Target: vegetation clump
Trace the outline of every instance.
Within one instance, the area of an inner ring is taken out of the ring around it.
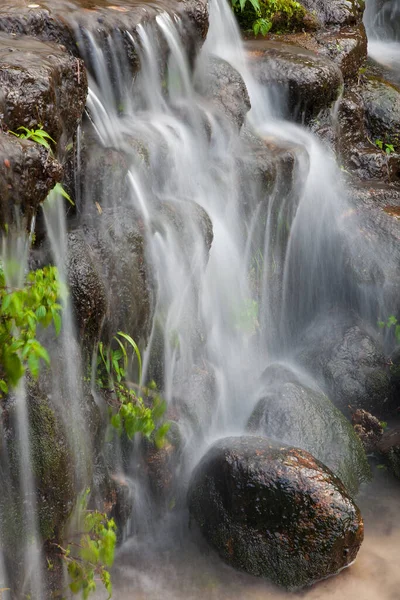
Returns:
[[[255,35],[261,34],[265,36],[270,32],[279,33],[283,33],[301,30],[304,28],[308,14],[303,6],[295,0],[232,0],[232,6],[241,28],[246,31],[251,29]]]
[[[15,388],[27,369],[35,379],[38,375],[41,361],[49,365],[50,359],[47,351],[38,340],[36,336],[38,326],[47,327],[53,323],[57,335],[61,327],[61,318],[60,314],[62,307],[59,301],[61,290],[57,269],[51,265],[28,273],[22,286],[17,288],[12,288],[7,284],[3,267],[0,262],[0,394],[7,394],[10,387]],[[9,270],[14,265],[8,265]]]
[[[113,519],[109,519],[106,514],[95,510],[88,510],[88,500],[91,489],[87,489],[80,502],[77,518],[77,529],[80,533],[78,534],[77,541],[71,540],[66,548],[56,543],[62,559],[67,565],[67,569],[70,581],[69,588],[73,594],[82,594],[83,600],[87,599],[92,592],[96,591],[98,581],[102,582],[111,599],[112,591],[111,577],[108,569],[113,565],[117,540],[116,531],[116,525]]]
[[[123,332],[118,332],[113,338],[112,342],[113,346],[106,348],[102,342],[99,345],[99,350],[97,368],[97,385],[104,390],[111,406],[111,424],[120,435],[124,432],[131,441],[137,433],[154,442],[158,448],[164,445],[165,437],[169,430],[170,424],[162,421],[166,408],[166,403],[157,392],[156,384],[152,381],[146,386],[142,386],[142,363],[140,351],[132,337]],[[131,348],[137,360],[139,385],[127,380],[127,372],[129,360],[127,348]]]

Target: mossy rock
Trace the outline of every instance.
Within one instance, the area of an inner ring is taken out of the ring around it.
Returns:
[[[35,486],[39,533],[43,540],[55,539],[59,540],[76,498],[74,471],[74,463],[68,444],[63,426],[48,397],[41,393],[38,384],[30,382],[27,389],[27,417],[29,425],[31,466]],[[2,536],[12,548],[20,546],[26,536],[32,535],[27,528],[22,508],[25,501],[32,505],[32,498],[22,498],[20,490],[20,463],[15,400],[10,399],[4,411],[7,424],[5,432],[5,445],[7,449],[9,469],[7,485],[1,500],[0,510],[3,524]]]

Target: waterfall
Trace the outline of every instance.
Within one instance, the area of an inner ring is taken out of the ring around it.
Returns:
[[[48,243],[48,259],[57,266],[62,283],[67,286],[71,234],[79,235],[89,255],[93,244],[108,250],[113,259],[98,259],[95,268],[99,274],[108,268],[119,299],[131,288],[132,296],[124,298],[122,319],[130,335],[131,318],[140,303],[139,274],[130,272],[122,251],[140,238],[143,266],[151,292],[147,298],[150,326],[136,341],[143,352],[143,382],[155,379],[168,405],[168,413],[181,443],[171,466],[173,484],[167,507],[157,504],[145,466],[143,445],[137,441],[126,450],[118,440],[110,441],[99,427],[99,452],[107,467],[126,478],[134,511],[124,530],[118,558],[146,595],[162,597],[165,565],[158,580],[157,565],[148,574],[143,566],[158,558],[170,560],[172,543],[180,558],[195,562],[198,558],[187,530],[186,487],[194,466],[211,443],[222,436],[243,434],[250,415],[263,390],[260,376],[269,364],[276,362],[304,371],[295,361],[306,331],[320,318],[335,320],[337,314],[353,312],[372,321],[387,309],[380,282],[372,281],[367,287],[355,281],[349,265],[360,256],[374,253],[356,222],[344,178],[332,152],[307,129],[283,118],[288,96],[259,83],[254,75],[232,9],[225,0],[212,0],[210,7],[210,30],[194,66],[182,42],[183,22],[161,11],[153,23],[138,26],[135,33],[115,31],[102,37],[72,22],[76,42],[89,70],[89,89],[85,119],[77,134],[76,209],[68,223],[61,199],[51,194],[42,206]],[[95,479],[87,413],[83,402],[88,390],[100,416],[108,411],[96,390],[96,367],[79,347],[85,330],[78,326],[70,294],[64,298],[62,335],[52,345],[53,368],[49,386],[73,459],[73,481],[80,493]],[[25,383],[16,392],[21,491],[29,540],[24,548],[24,568],[33,600],[44,600],[43,567],[32,466]],[[225,63],[239,73],[248,91],[252,108],[240,128],[203,93],[210,84],[211,65]],[[366,23],[372,37],[379,35],[400,14],[400,2],[389,1],[378,12],[369,2]],[[256,163],[257,153],[274,161],[274,180],[266,185]],[[108,306],[100,330],[108,340],[116,333],[105,321],[116,322],[120,306]],[[9,481],[6,444],[0,434],[0,480]],[[107,153],[106,170],[93,176],[87,164],[97,161],[97,151]],[[126,50],[128,40],[142,67],[133,76]],[[7,583],[7,566],[0,536],[0,584]],[[15,252],[24,273],[27,267],[28,246]],[[277,157],[286,152],[291,157],[290,175]],[[389,27],[391,50],[398,52],[398,34]],[[183,576],[177,559],[173,556],[171,578]],[[383,264],[389,257],[376,252],[375,261]],[[378,42],[373,42],[371,54],[378,50]],[[316,385],[307,372],[304,378]]]

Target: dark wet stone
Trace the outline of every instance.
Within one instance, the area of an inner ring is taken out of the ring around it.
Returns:
[[[150,332],[153,309],[152,295],[148,283],[148,269],[144,255],[145,249],[141,222],[132,211],[128,212],[124,209],[109,209],[87,220],[87,225],[69,234],[69,282],[78,322],[81,328],[81,340],[86,332],[91,343],[95,341],[101,330],[108,341],[119,330],[127,332],[139,343],[147,339]]]
[[[81,119],[86,102],[87,88],[86,72],[82,61],[67,54],[56,45],[43,43],[30,37],[14,38],[1,34],[0,39],[0,84],[1,90],[0,107],[0,123],[2,127],[15,132],[22,126],[35,130],[40,126],[58,143],[63,133],[65,142],[73,135]]]
[[[240,129],[244,123],[245,117],[250,108],[250,101],[245,84],[240,74],[227,62],[217,57],[211,57],[207,63],[201,65],[201,76],[199,79],[198,86],[200,93],[216,107],[236,128]]]
[[[366,452],[370,453],[375,451],[376,447],[382,436],[383,432],[383,428],[380,421],[376,417],[361,409],[358,409],[352,416],[352,424],[357,435],[360,439]]]
[[[35,481],[39,531],[44,540],[54,539],[60,541],[63,533],[63,528],[73,508],[76,496],[74,462],[68,443],[65,429],[62,420],[50,398],[44,394],[38,384],[30,381],[27,390],[27,404],[30,440],[32,470]],[[16,408],[15,401],[11,396],[4,407],[5,440],[8,451],[8,463],[11,469],[11,486],[2,495],[0,502],[0,512],[9,516],[7,521],[9,529],[1,532],[11,551],[21,549],[19,545],[31,532],[27,528],[29,524],[24,521],[21,502],[25,502],[31,507],[32,498],[20,498],[20,471]]]
[[[337,572],[355,559],[363,538],[363,523],[359,510],[348,495],[343,485],[330,470],[306,451],[283,445],[279,445],[260,437],[238,437],[219,440],[211,447],[195,469],[189,486],[188,501],[190,511],[208,542],[228,564],[251,574],[265,577],[289,589],[298,589]]]
[[[319,54],[325,56],[337,64],[341,71],[345,81],[358,78],[360,69],[363,65],[367,57],[367,38],[364,25],[361,22],[358,26],[342,28],[338,31],[332,32],[329,31],[317,34],[316,38],[319,45]]]
[[[390,401],[390,387],[387,363],[380,343],[351,315],[337,315],[333,314],[318,318],[302,335],[301,348],[297,354],[297,358],[302,365],[315,376],[322,387],[327,390],[334,404],[343,412],[349,415],[359,408],[366,410],[379,415],[389,409]]]
[[[301,0],[301,4],[309,11],[312,13],[314,12],[322,25],[349,25],[359,23],[362,19],[364,8],[364,2],[361,0]]]
[[[123,48],[131,66],[136,69],[138,65],[138,56],[128,32],[134,36],[138,25],[154,21],[161,12],[168,12],[171,16],[178,15],[184,20],[184,28],[182,34],[188,46],[193,43],[193,38],[204,38],[208,29],[208,4],[203,0],[164,1],[159,0],[155,3],[141,2],[128,0],[116,6],[114,2],[99,0],[93,2],[78,0],[66,3],[62,0],[41,0],[40,7],[28,8],[24,0],[16,0],[12,2],[7,0],[0,8],[0,30],[4,32],[31,35],[45,41],[55,41],[64,45],[74,55],[84,55],[86,41],[85,37],[81,38],[79,48],[76,43],[76,31],[88,31],[96,38],[104,40],[111,34]]]
[[[274,89],[284,97],[283,106],[287,101],[288,113],[294,120],[307,122],[314,117],[323,109],[331,106],[338,97],[343,84],[343,80],[341,72],[337,65],[325,58],[303,48],[266,41],[257,41],[246,44],[250,69],[256,80]]]
[[[101,267],[98,263],[98,258],[89,245],[82,230],[76,230],[68,235],[68,258],[67,263],[68,281],[80,338],[84,345],[92,343],[99,339],[101,330],[108,308],[108,292],[106,283],[102,279]]]
[[[312,389],[294,372],[280,364],[268,366],[261,378],[260,385],[264,393],[253,411],[248,423],[248,430],[252,433],[306,450],[332,470],[343,483],[350,494],[354,495],[358,490],[360,483],[369,479],[369,467],[361,444],[350,424],[340,411],[334,406],[327,396],[317,389]]]
[[[398,266],[400,262],[400,190],[394,186],[374,183],[366,183],[362,185],[358,182],[355,186],[349,188],[349,197],[351,210],[343,221],[351,232],[351,238],[348,244],[348,258],[346,267],[349,271],[351,279],[364,286],[364,291],[374,291],[369,294],[373,316],[372,325],[375,326],[378,319],[386,319],[392,314],[397,315],[400,311],[400,300],[399,296],[400,276]]]
[[[48,151],[36,143],[28,140],[20,140],[14,136],[0,133],[0,224],[13,222],[19,212],[25,214],[28,225],[38,207],[45,199],[49,192],[62,177],[62,168],[60,164],[48,155]]]
[[[365,109],[366,123],[369,134],[373,141],[380,140],[383,144],[385,151],[385,144],[391,144],[396,151],[400,153],[400,88],[392,84],[376,78],[367,78],[359,90],[362,97]]]

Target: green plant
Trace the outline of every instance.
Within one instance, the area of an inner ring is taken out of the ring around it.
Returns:
[[[8,393],[10,387],[15,387],[27,369],[35,378],[39,375],[40,362],[50,363],[48,352],[40,343],[36,337],[38,325],[47,328],[53,322],[57,336],[61,327],[61,318],[60,313],[62,308],[58,301],[62,293],[57,269],[51,266],[28,273],[23,286],[17,289],[11,289],[7,284],[2,266],[0,263],[0,393]],[[7,263],[8,270],[20,268],[15,264]]]
[[[393,327],[394,327],[394,332],[395,338],[398,344],[400,344],[400,324],[397,319],[394,315],[390,315],[386,322],[381,320],[378,321],[378,324],[379,328],[383,329],[385,328],[389,330]]]
[[[389,156],[396,151],[394,147],[393,144],[384,143],[382,140],[378,139],[375,142],[376,146],[382,150],[382,152],[384,148],[385,153]]]
[[[91,510],[87,508],[90,489],[87,489],[79,503],[79,509],[77,522],[78,530],[84,529],[79,535],[78,541],[71,541],[66,548],[58,544],[53,544],[59,549],[61,557],[67,565],[67,569],[70,580],[69,587],[73,594],[82,593],[82,598],[86,600],[92,592],[96,590],[97,585],[96,581],[100,581],[104,586],[111,599],[112,591],[111,577],[108,569],[113,565],[117,538],[116,533],[116,525],[113,519],[108,518],[106,514],[95,510]]]
[[[29,129],[23,126],[19,127],[16,131],[21,131],[21,133],[17,133],[10,130],[7,132],[21,139],[30,139],[35,142],[44,147],[53,155],[53,152],[49,142],[50,141],[56,144],[55,140],[44,130],[41,124],[38,129]],[[57,183],[51,191],[50,194],[59,194],[63,197],[70,203],[74,206],[74,203],[70,196],[63,187],[61,183]]]
[[[155,383],[151,382],[146,386],[142,386],[142,363],[140,351],[132,337],[125,333],[120,331],[113,338],[112,342],[114,346],[106,347],[100,341],[97,365],[97,384],[105,391],[109,398],[109,402],[112,408],[111,424],[120,436],[124,430],[129,439],[133,439],[136,434],[140,434],[153,441],[157,447],[162,447],[170,426],[169,422],[161,422],[166,409],[166,404],[157,391]],[[138,364],[138,384],[126,380],[128,365],[129,361],[127,348],[131,348]]]
[[[16,131],[21,131],[21,133],[16,133],[12,131],[7,132],[21,139],[30,139],[43,146],[51,152],[51,147],[48,140],[52,141],[55,145],[55,140],[44,130],[41,124],[38,129],[29,129],[23,126],[19,127]]]
[[[277,32],[286,31],[290,31],[297,28],[302,28],[304,24],[303,21],[306,12],[303,6],[295,0],[250,0],[249,4],[246,0],[231,0],[233,9],[237,16],[240,25],[244,30],[252,29],[255,35],[261,34],[265,36],[269,31],[274,30]]]

